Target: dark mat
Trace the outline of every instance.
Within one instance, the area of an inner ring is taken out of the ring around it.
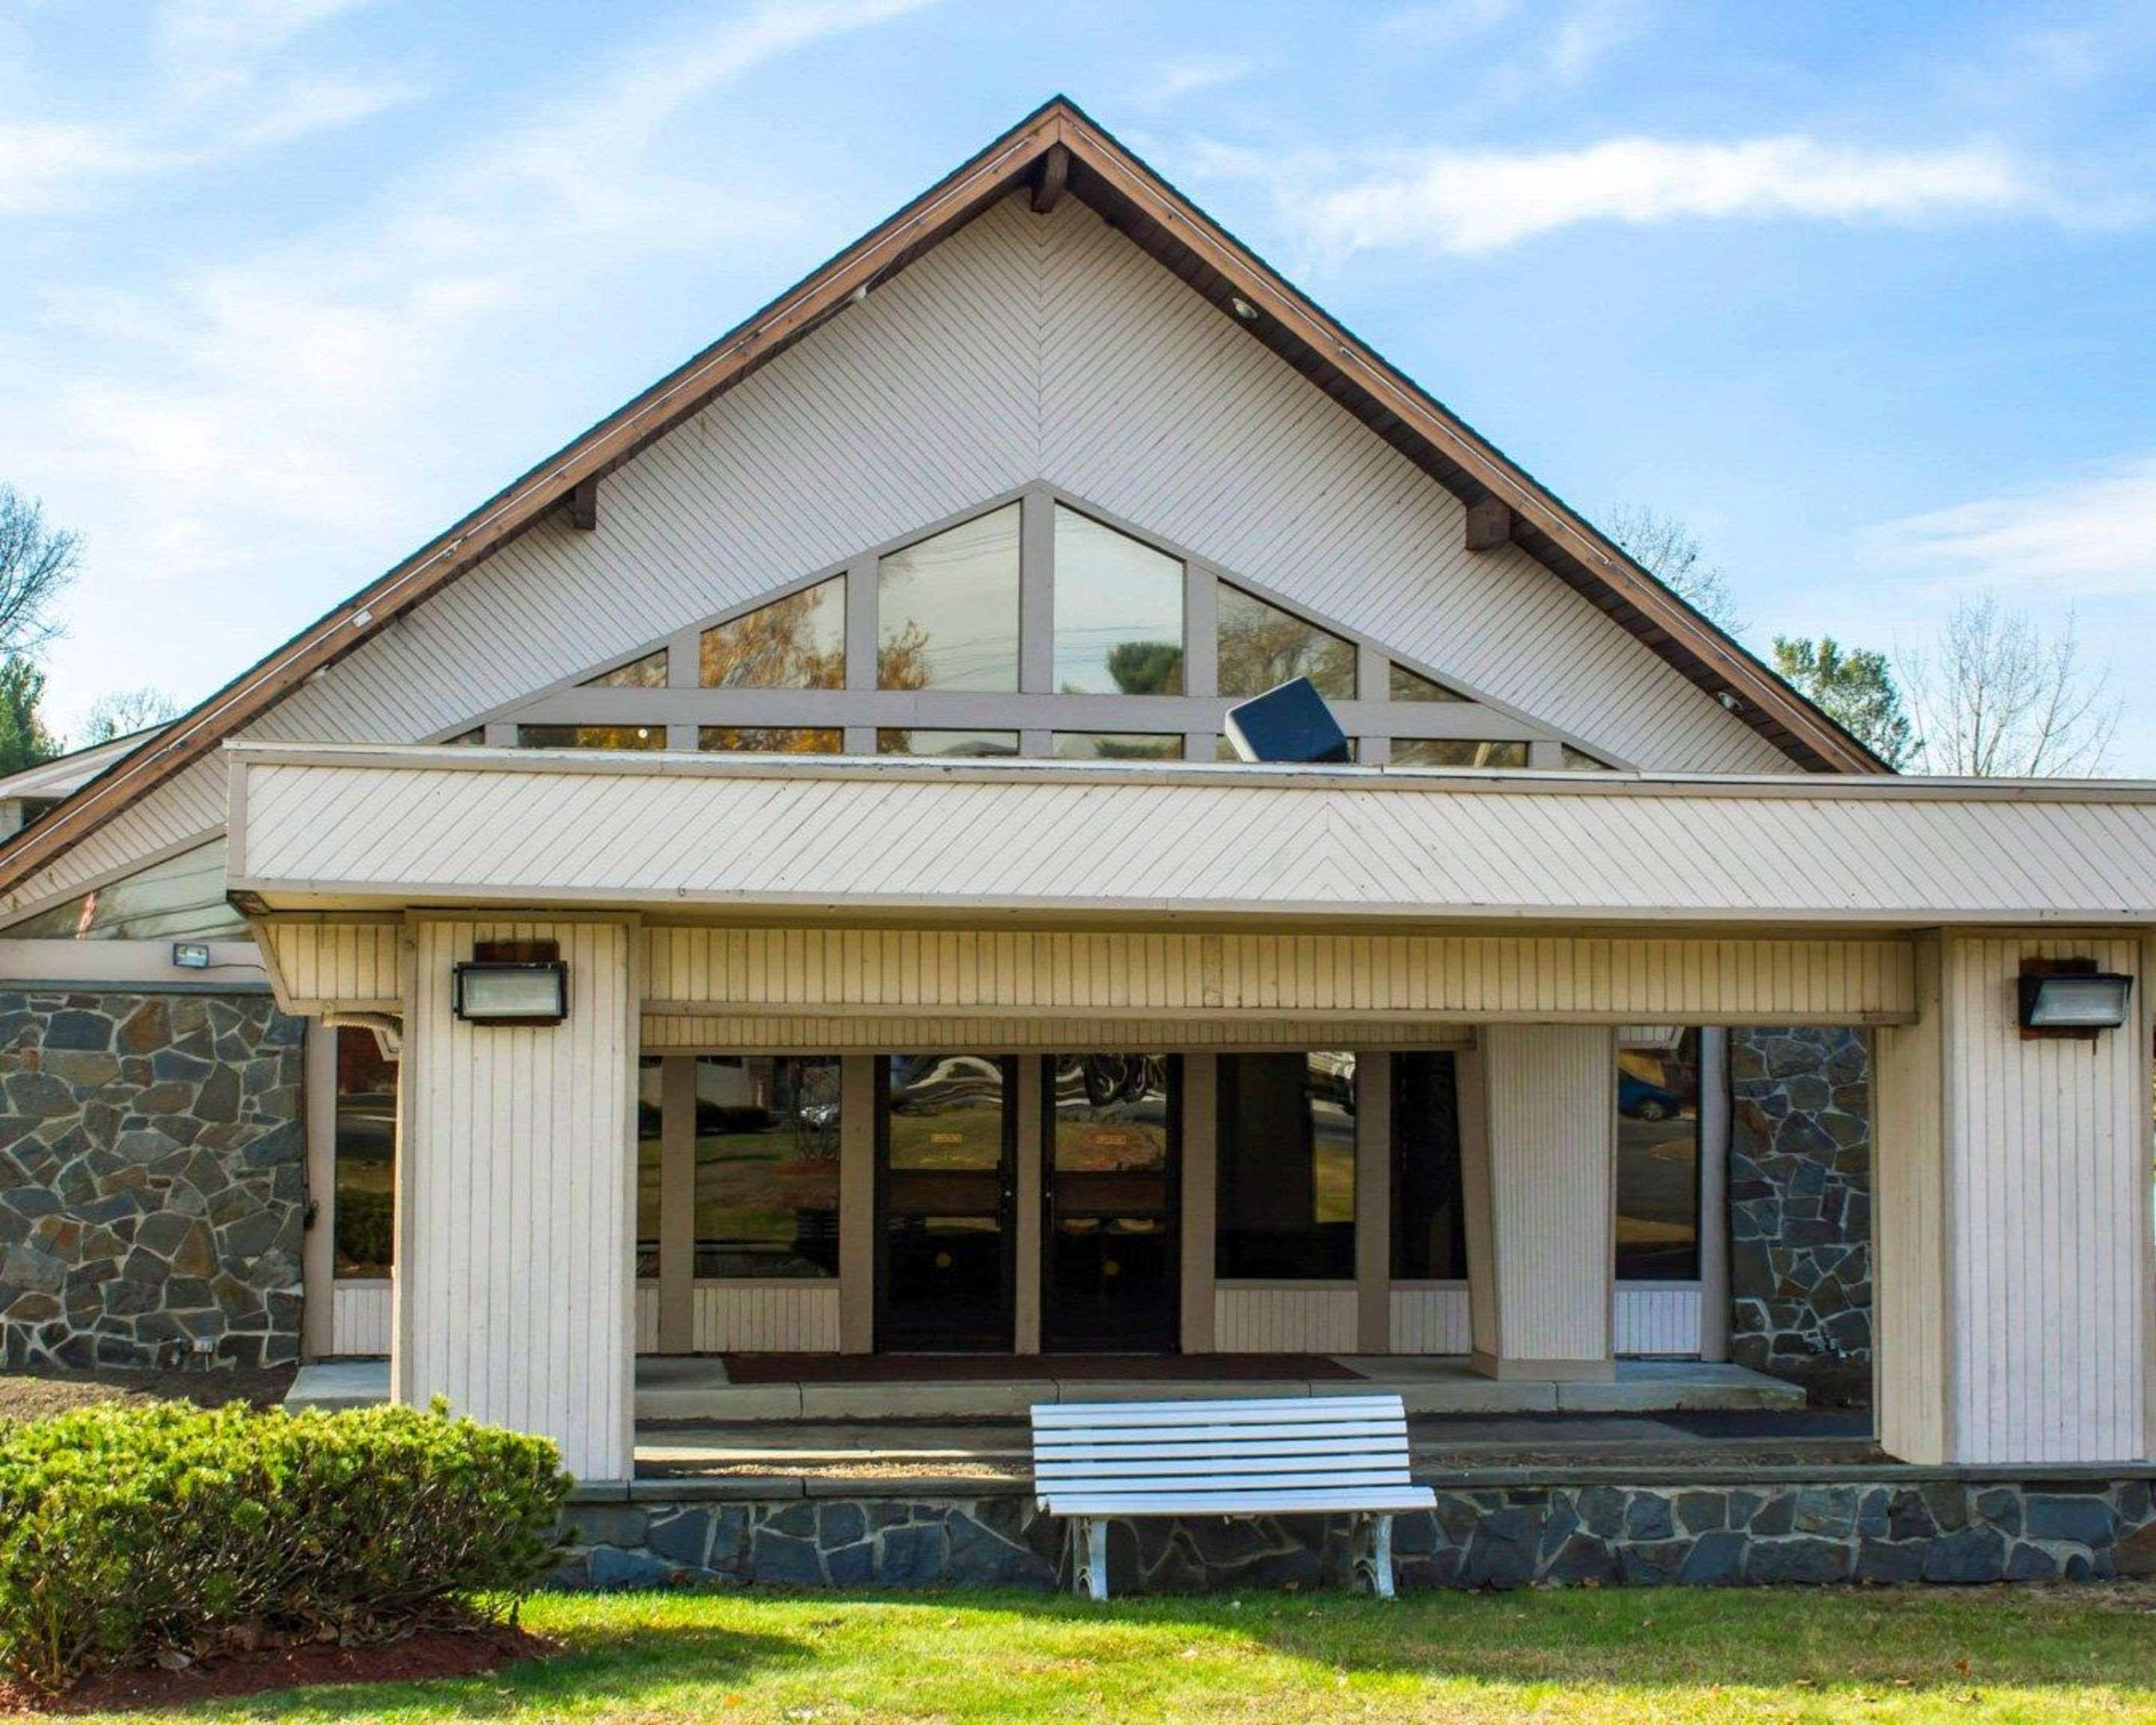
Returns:
[[[1047,1378],[1136,1382],[1270,1381],[1324,1380],[1352,1384],[1365,1381],[1360,1374],[1327,1356],[1229,1354],[1121,1355],[896,1354],[855,1355],[775,1353],[729,1353],[722,1357],[730,1380],[736,1384],[817,1383],[999,1382]]]

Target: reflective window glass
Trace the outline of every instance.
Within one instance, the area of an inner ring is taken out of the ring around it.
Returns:
[[[1455,768],[1525,768],[1529,765],[1529,746],[1526,742],[1443,738],[1394,738],[1391,744],[1391,762],[1394,765]]]
[[[845,580],[839,575],[702,631],[700,641],[699,680],[701,686],[800,689],[836,689],[844,687]]]
[[[876,735],[879,754],[950,758],[973,757],[978,758],[1015,757],[1019,752],[1019,734],[1014,732],[916,729],[878,729]]]
[[[640,1056],[637,1070],[637,1097],[635,1245],[636,1275],[641,1279],[654,1279],[659,1276],[662,1123],[662,1061],[656,1056]]]
[[[144,940],[248,938],[248,924],[225,897],[226,846],[218,839],[36,914],[0,932],[11,939],[120,939]]]
[[[528,748],[588,749],[613,751],[658,751],[665,748],[666,731],[663,725],[639,726],[614,725],[520,725],[517,728],[517,746]]]
[[[1697,1028],[1640,1025],[1620,1030],[1617,1060],[1618,1156],[1615,1234],[1616,1274],[1620,1280],[1691,1280],[1698,1275],[1701,1035]]]
[[[1392,1276],[1402,1281],[1458,1280],[1466,1276],[1465,1205],[1454,1055],[1445,1051],[1404,1051],[1392,1055]]]
[[[1463,701],[1466,698],[1435,681],[1394,661],[1389,667],[1389,696],[1392,701],[1416,702]]]
[[[878,686],[882,688],[1014,691],[1018,687],[1019,608],[1019,507],[1015,502],[880,559],[878,569]]]
[[[584,687],[664,688],[669,680],[669,649],[662,649],[586,680]]]
[[[377,1038],[371,1029],[346,1026],[336,1029],[336,1094],[334,1138],[334,1275],[340,1279],[382,1279],[390,1276],[393,1262],[393,1199],[398,1065],[383,1057]]]
[[[704,726],[698,728],[698,749],[709,752],[783,754],[837,754],[843,752],[843,730],[834,727],[742,727]]]
[[[1218,1062],[1216,1274],[1225,1279],[1348,1280],[1354,1276],[1354,1055],[1346,1052],[1220,1055]]]
[[[1327,700],[1353,700],[1356,693],[1356,650],[1352,642],[1226,583],[1217,583],[1219,692],[1224,696],[1255,696],[1298,676],[1306,677]]]
[[[1177,560],[1061,505],[1055,509],[1055,686],[1060,692],[1171,696],[1183,692],[1183,565]]]
[[[696,1274],[700,1277],[826,1277],[837,1273],[841,1068],[838,1059],[758,1056],[700,1056],[696,1062],[695,1210]]]
[[[1183,737],[1178,734],[1055,732],[1052,741],[1052,755],[1060,759],[1143,760],[1182,759],[1184,752]]]

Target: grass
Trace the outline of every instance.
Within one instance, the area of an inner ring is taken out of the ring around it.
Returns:
[[[526,1625],[567,1645],[563,1656],[473,1679],[295,1691],[223,1703],[182,1717],[306,1720],[1274,1720],[1309,1725],[1348,1720],[1617,1722],[2156,1719],[2156,1588],[2141,1585],[1974,1590],[1623,1590],[1419,1595],[1389,1606],[1337,1594],[1130,1599],[1101,1609],[1033,1595],[975,1591],[909,1598],[724,1593],[541,1597],[525,1608]]]

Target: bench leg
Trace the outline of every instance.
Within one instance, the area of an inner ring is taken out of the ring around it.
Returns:
[[[1074,1524],[1073,1589],[1076,1596],[1104,1601],[1108,1596],[1108,1522],[1103,1517],[1081,1517]]]
[[[1353,1567],[1355,1583],[1377,1597],[1389,1599],[1395,1597],[1392,1540],[1394,1517],[1391,1513],[1358,1516],[1353,1533]]]

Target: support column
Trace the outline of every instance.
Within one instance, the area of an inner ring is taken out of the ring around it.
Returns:
[[[1217,1063],[1212,1055],[1188,1055],[1182,1060],[1182,1131],[1178,1152],[1182,1168],[1180,1323],[1181,1350],[1187,1354],[1214,1352],[1215,1220],[1217,1200]]]
[[[2149,1457],[2150,1239],[2149,980],[2140,935],[2059,938],[1987,933],[1931,937],[1917,942],[1917,1022],[1875,1033],[1875,1249],[1877,1401],[1881,1445],[1902,1460],[1958,1466],[2138,1462]],[[2018,1024],[2017,982],[2024,961],[2073,959],[2134,977],[2134,1011],[2127,1026],[2084,1040],[2025,1040]]]
[[[1728,1178],[1731,1107],[1728,1066],[1728,1030],[1711,1025],[1700,1031],[1698,1280],[1699,1283],[1699,1354],[1703,1361],[1717,1362],[1727,1359],[1730,1317]]]
[[[875,1056],[845,1055],[841,1060],[839,1262],[840,1351],[846,1353],[870,1353],[874,1348],[875,1245]]]
[[[422,1405],[438,1394],[474,1419],[554,1438],[568,1470],[587,1481],[626,1480],[633,1473],[634,1158],[639,987],[633,919],[472,920],[422,917],[409,925],[396,1207],[398,1251],[391,1382],[397,1401]],[[482,939],[557,940],[568,968],[569,1016],[558,1026],[488,1027],[459,1022],[451,1011],[451,969]]]
[[[1376,1354],[1391,1352],[1392,1055],[1383,1052],[1363,1052],[1358,1056],[1355,1077],[1356,1131],[1354,1240],[1358,1301],[1357,1347],[1363,1354]]]
[[[1608,1379],[1613,1376],[1615,1037],[1607,1026],[1500,1025],[1483,1029],[1474,1083],[1482,1130],[1463,1132],[1475,1367],[1502,1378]]]
[[[1015,1110],[1014,1353],[1035,1355],[1041,1351],[1044,1178],[1042,1062],[1037,1055],[1025,1054],[1016,1057],[1013,1103]]]
[[[696,1224],[696,1058],[692,1055],[668,1055],[661,1061],[661,1117],[659,1281],[659,1349],[663,1353],[684,1354],[694,1352]]]

